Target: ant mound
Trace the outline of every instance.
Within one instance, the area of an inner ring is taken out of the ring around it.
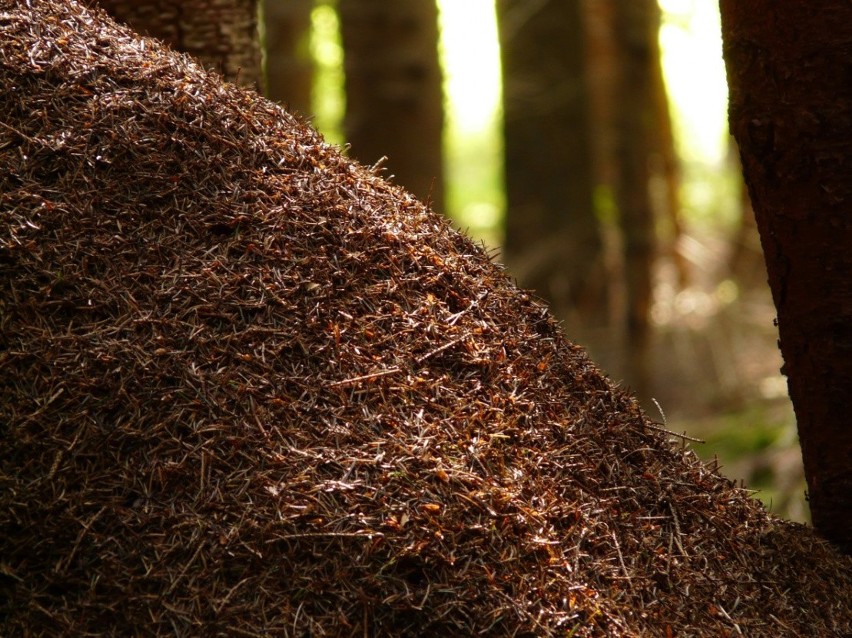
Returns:
[[[566,340],[546,309],[518,289],[484,252],[404,191],[343,155],[307,126],[255,93],[222,82],[189,60],[71,0],[1,1],[0,6],[0,470],[0,632],[4,635],[421,635],[425,636],[848,635],[852,630],[852,560],[836,553],[805,527],[782,522],[650,423],[630,396],[613,386],[578,347]]]

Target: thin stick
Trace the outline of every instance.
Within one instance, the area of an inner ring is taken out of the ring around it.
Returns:
[[[679,434],[669,430],[664,427],[660,427],[648,424],[646,424],[647,427],[686,440],[698,443],[705,444],[706,441],[688,436],[685,434]],[[657,408],[662,418],[662,425],[667,427],[667,421],[666,416],[660,404],[655,397],[651,398]]]
[[[672,431],[665,428],[646,423],[645,422],[645,427],[677,437],[686,440],[698,443],[704,444],[707,442],[701,439],[689,436],[685,434],[680,434]]]
[[[336,387],[356,384],[364,381],[368,381],[401,372],[401,368],[397,367],[393,367],[388,369],[374,373],[342,380],[330,383],[328,387]]]
[[[627,580],[632,584],[632,578],[626,567],[617,537],[614,531],[611,533],[617,553],[622,570]]]
[[[469,335],[464,335],[459,337],[420,357],[416,361],[417,365],[421,364],[430,358],[439,354],[444,351],[461,342],[465,340]]]

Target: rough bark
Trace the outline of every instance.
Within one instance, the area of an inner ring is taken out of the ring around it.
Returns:
[[[506,188],[507,203],[505,261],[523,286],[532,288],[548,301],[560,317],[577,315],[587,323],[598,321],[605,312],[605,291],[600,280],[589,275],[601,264],[602,244],[593,202],[594,177],[588,107],[589,96],[586,73],[583,17],[580,0],[547,0],[536,2],[501,0],[497,2],[502,57]]]
[[[852,392],[852,185],[852,89],[849,60],[852,47],[852,5],[844,0],[819,3],[776,3],[769,0],[722,0],[724,51],[730,88],[730,124],[738,143],[764,252],[770,285],[777,310],[780,344],[789,390],[796,413],[814,525],[820,533],[849,552],[852,548],[852,430],[849,426],[849,403]]]
[[[291,111],[307,116],[312,113],[311,98],[313,75],[313,63],[310,49],[311,13],[315,0],[263,0],[263,12],[265,31],[267,97],[281,103]]]
[[[655,120],[655,65],[659,66],[659,49],[657,43],[659,23],[659,10],[654,0],[617,0],[614,4],[614,26],[619,69],[616,94],[616,182],[614,191],[623,241],[626,300],[627,378],[639,395],[646,399],[649,388],[648,352],[650,343],[650,309],[652,301],[652,270],[656,247],[654,220],[649,189],[650,176],[649,163],[652,146],[652,127]]]
[[[228,80],[254,88],[262,88],[262,75],[260,47],[257,29],[257,0],[98,0],[97,4],[106,10],[110,15],[141,33],[164,41],[174,48],[192,55],[206,68],[219,72]]]
[[[388,174],[418,197],[429,201],[436,210],[444,210],[442,134],[444,121],[442,79],[437,50],[438,36],[436,0],[411,0],[404,2],[376,2],[372,0],[340,0],[338,5],[344,54],[346,101],[345,134],[353,156],[370,165],[386,157]]]

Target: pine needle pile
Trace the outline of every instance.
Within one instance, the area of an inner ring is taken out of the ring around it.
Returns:
[[[485,253],[410,195],[344,156],[303,123],[250,91],[227,84],[189,60],[70,0],[1,1],[0,15],[0,635],[11,636],[159,635],[308,636],[422,636],[849,635],[852,631],[852,564],[803,527],[780,521],[649,421],[630,396],[613,386],[578,347],[567,341],[545,308],[516,287]]]

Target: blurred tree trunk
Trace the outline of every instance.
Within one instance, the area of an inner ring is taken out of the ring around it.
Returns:
[[[498,0],[496,5],[501,44],[503,87],[506,197],[507,201],[505,261],[522,286],[530,287],[549,302],[558,316],[577,320],[586,325],[606,323],[606,288],[603,273],[602,242],[594,205],[594,177],[585,56],[584,20],[580,0]]]
[[[290,111],[309,117],[312,113],[311,103],[313,75],[313,63],[310,49],[311,15],[315,0],[263,0],[263,14],[265,33],[267,97],[282,104]]]
[[[655,0],[614,0],[614,28],[618,69],[614,120],[616,132],[615,154],[616,164],[614,193],[622,230],[626,299],[626,327],[627,345],[626,378],[642,399],[647,400],[649,391],[650,310],[652,301],[652,271],[656,248],[655,226],[650,193],[650,160],[656,115],[655,108],[655,67],[660,65],[658,40],[659,22],[659,9]]]
[[[257,25],[257,0],[97,0],[98,4],[117,20],[126,24],[138,32],[164,41],[177,50],[190,54],[206,68],[219,72],[230,81],[254,88],[262,88],[261,56]]]
[[[789,390],[797,418],[813,523],[819,532],[847,552],[852,552],[852,430],[849,423],[849,404],[852,393],[852,147],[852,87],[849,52],[852,47],[852,5],[846,0],[828,0],[817,7],[807,2],[778,3],[771,0],[721,0],[725,60],[730,88],[730,125],[740,147],[743,169],[760,232],[771,289],[778,314],[780,344]]]
[[[370,165],[387,156],[387,172],[401,185],[423,200],[428,200],[437,211],[444,211],[443,164],[443,95],[442,76],[438,56],[438,14],[435,0],[407,0],[403,2],[379,2],[375,0],[339,0],[338,9],[344,53],[346,102],[345,133],[353,156]]]

